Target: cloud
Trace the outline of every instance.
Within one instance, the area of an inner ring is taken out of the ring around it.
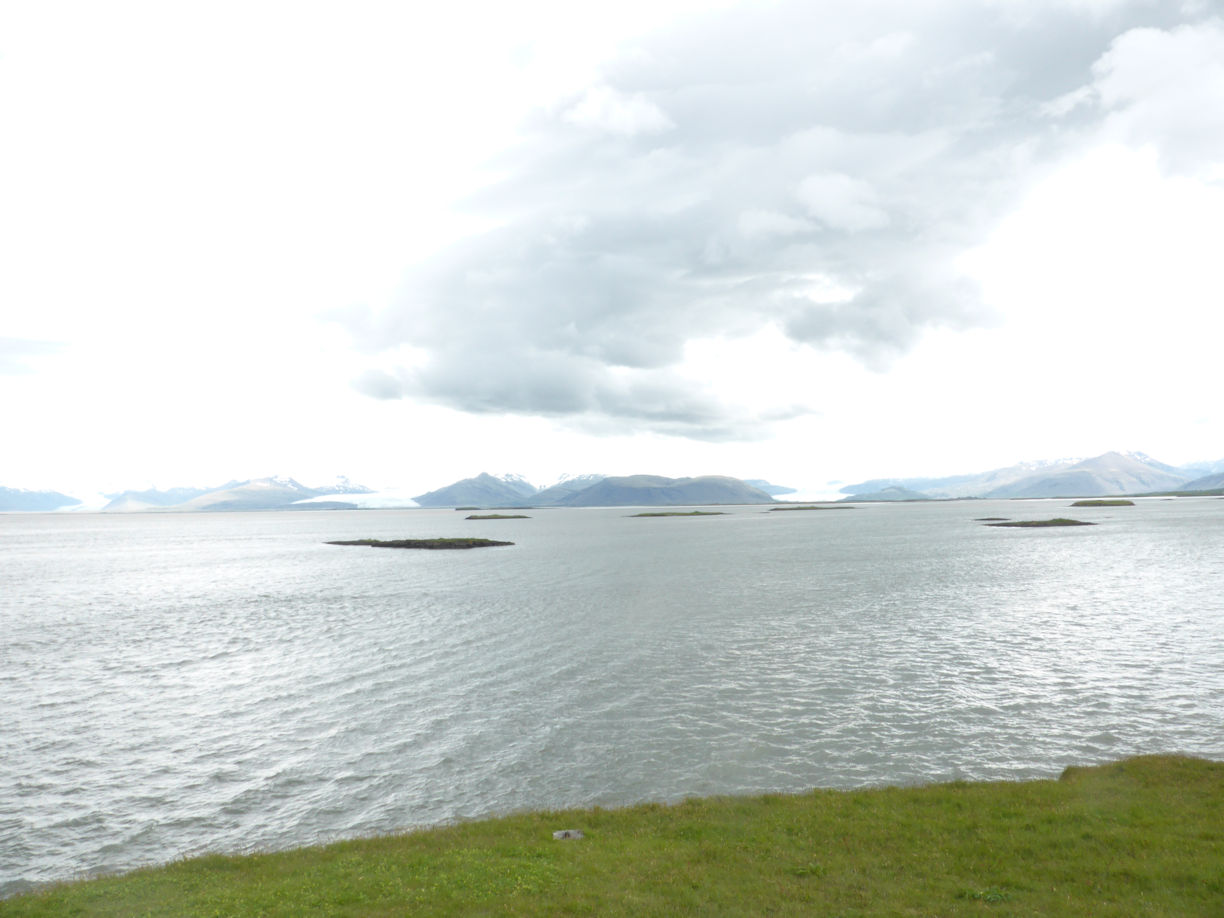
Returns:
[[[840,173],[825,173],[809,176],[802,181],[798,190],[798,198],[810,214],[830,228],[852,233],[860,231],[885,227],[890,221],[888,215],[880,205],[878,196],[871,183]]]
[[[750,239],[765,237],[783,237],[803,234],[811,232],[813,227],[810,221],[773,211],[756,209],[745,211],[740,214],[737,223],[740,233]]]
[[[1051,114],[1093,125],[1110,116],[1136,137],[1163,134],[1172,151],[1210,146],[1183,121],[1160,121],[1176,82],[1151,86],[1139,80],[1144,60],[1170,62],[1181,33],[1134,34],[1127,4],[1041,5],[1019,18],[1010,5],[912,4],[897,1],[857,5],[794,3],[747,5],[649,36],[604,65],[599,77],[565,104],[540,106],[513,147],[495,162],[501,178],[468,198],[465,208],[497,226],[455,244],[410,273],[394,303],[350,322],[375,363],[390,349],[410,345],[422,360],[365,375],[357,385],[374,397],[416,397],[472,413],[504,412],[558,417],[593,430],[601,424],[711,438],[745,435],[770,420],[817,408],[821,393],[784,393],[752,410],[732,407],[684,371],[685,344],[696,339],[745,337],[775,327],[813,354],[841,351],[875,369],[885,368],[933,329],[987,326],[999,321],[956,265],[1017,204],[1031,180],[1090,132],[1059,129]],[[1213,73],[1214,39],[1197,35],[1195,66]],[[768,367],[728,367],[726,373],[768,373]],[[1199,101],[1213,99],[1213,89],[1193,90]]]
[[[872,369],[885,370],[892,359],[908,351],[927,328],[940,327],[959,329],[990,326],[998,319],[981,307],[977,284],[969,278],[951,273],[941,277],[935,272],[915,269],[901,273],[881,276],[847,300],[806,304],[792,315],[785,329],[792,339],[848,352]]]
[[[1102,108],[1107,111],[1106,131],[1118,140],[1133,145],[1153,144],[1168,167],[1178,171],[1193,172],[1224,167],[1224,22],[1213,20],[1167,31],[1150,28],[1132,29],[1115,39],[1109,50],[1094,66],[1092,87]]]
[[[668,130],[674,126],[663,110],[640,94],[630,96],[606,86],[595,86],[587,89],[580,99],[564,111],[563,119],[576,125],[629,137],[640,134],[656,133]]]
[[[64,348],[60,343],[25,339],[0,337],[0,375],[17,375],[32,372],[31,359],[51,355],[59,352]]]

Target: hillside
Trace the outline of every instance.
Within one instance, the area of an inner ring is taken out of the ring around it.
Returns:
[[[1071,467],[1081,459],[1056,459],[1023,462],[982,472],[940,477],[922,477],[874,479],[840,487],[841,493],[864,499],[870,499],[862,496],[895,487],[921,493],[928,497],[945,499],[980,497],[993,490],[999,489],[1039,474],[1047,474]]]
[[[743,479],[744,483],[774,497],[778,497],[797,493],[798,489],[786,486],[773,484],[763,479]]]
[[[136,512],[153,509],[175,507],[219,489],[178,487],[165,490],[149,489],[138,491],[131,490],[103,495],[110,501],[102,508],[103,512]],[[231,482],[221,487],[226,489],[237,486],[239,482]]]
[[[262,478],[234,484],[202,494],[174,508],[187,511],[217,511],[282,509],[297,501],[317,496],[319,492],[304,486],[290,478]]]
[[[1035,475],[988,492],[984,496],[992,498],[1059,497],[1087,497],[1137,493],[1182,488],[1187,476],[1142,454],[1109,452],[1051,473]]]
[[[532,504],[538,506],[558,505],[571,496],[584,490],[608,477],[599,473],[574,476],[566,476],[554,484],[534,494],[531,499]]]
[[[9,511],[29,511],[46,512],[81,505],[81,500],[55,491],[33,491],[0,487],[0,512]]]
[[[487,473],[459,481],[445,487],[413,497],[419,506],[427,508],[441,508],[462,506],[501,507],[520,505],[534,501],[537,489],[518,476],[494,477]]]
[[[1113,451],[1088,459],[1060,459],[1021,463],[980,473],[937,478],[903,478],[875,479],[844,486],[839,490],[853,500],[887,499],[876,495],[886,494],[892,489],[901,489],[933,498],[1003,498],[1090,497],[1186,489],[1188,481],[1195,476],[1189,471],[1162,463],[1142,453]]]
[[[1189,491],[1206,490],[1213,490],[1224,489],[1224,472],[1221,472],[1194,479],[1178,486],[1177,490]]]
[[[686,505],[774,503],[772,496],[735,478],[716,476],[674,479],[649,474],[619,477],[609,477],[560,501],[557,505],[579,507],[620,506],[677,506]]]
[[[889,486],[876,491],[857,493],[850,497],[844,498],[845,501],[898,501],[931,500],[931,496],[900,486]]]

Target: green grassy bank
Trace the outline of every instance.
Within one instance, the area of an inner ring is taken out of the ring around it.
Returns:
[[[420,832],[247,857],[207,856],[120,876],[65,885],[0,902],[0,916],[139,916],[664,915],[945,916],[965,915],[1224,916],[1224,763],[1176,757],[1145,757],[1099,767],[1068,769],[1059,780],[970,784],[692,800],[675,806],[643,805],[623,809],[524,814]],[[577,828],[586,834],[582,840],[556,841],[553,831]]]

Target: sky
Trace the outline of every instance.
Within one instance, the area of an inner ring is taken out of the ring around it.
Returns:
[[[374,488],[419,493],[480,472],[515,472],[542,486],[565,474],[720,474],[768,480],[812,492],[871,477],[963,474],[1033,460],[1136,449],[1173,464],[1224,458],[1220,349],[1224,322],[1224,3],[1207,0],[866,0],[860,3],[661,0],[406,3],[0,2],[0,486],[78,494],[198,485],[283,474],[313,486],[343,476]]]

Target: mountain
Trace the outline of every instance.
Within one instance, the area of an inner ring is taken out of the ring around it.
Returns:
[[[1224,489],[1224,472],[1212,474],[1189,481],[1179,486],[1176,490],[1183,491],[1212,490]]]
[[[1141,453],[1109,452],[1096,457],[1084,460],[1064,469],[1033,475],[992,490],[982,496],[990,498],[1063,497],[1092,497],[1180,489],[1187,479],[1184,474]]]
[[[0,512],[9,511],[32,511],[45,512],[80,505],[80,500],[55,491],[32,491],[0,487]]]
[[[484,472],[475,477],[461,480],[450,485],[412,498],[419,506],[436,508],[461,506],[500,507],[520,505],[526,502],[533,502],[537,489],[520,476],[510,475],[499,478]]]
[[[128,491],[104,495],[111,500],[102,508],[103,512],[136,512],[153,510],[202,511],[297,509],[296,505],[309,500],[309,509],[355,508],[362,505],[356,496],[372,494],[371,488],[354,484],[342,477],[321,487],[313,488],[305,486],[291,478],[271,477],[238,482],[233,481],[215,488],[193,488],[179,487],[163,490]]]
[[[321,492],[303,485],[291,478],[262,478],[239,483],[235,483],[207,492],[178,505],[174,509],[186,511],[241,511],[286,509],[296,502],[318,496]]]
[[[898,501],[931,500],[932,498],[925,494],[899,486],[888,486],[877,491],[862,493],[858,493],[843,499],[845,501]]]
[[[1049,473],[1071,467],[1082,459],[1060,459],[1023,462],[1010,466],[977,473],[940,477],[874,479],[841,487],[839,492],[857,497],[897,487],[921,493],[928,497],[944,499],[972,497],[980,497],[990,491],[1001,488],[1039,473]]]
[[[1188,478],[1192,480],[1224,473],[1224,459],[1219,460],[1195,462],[1177,467],[1177,471],[1184,473]]]
[[[1184,483],[1193,476],[1182,469],[1168,465],[1139,452],[1110,452],[1088,459],[1061,459],[1026,462],[981,473],[938,478],[911,478],[877,479],[844,486],[839,490],[853,499],[882,499],[874,496],[897,487],[933,498],[1001,498],[1086,497],[1141,493],[1150,491],[1184,489]]]
[[[575,476],[565,475],[554,484],[538,492],[531,497],[531,504],[538,506],[547,506],[559,504],[572,495],[584,490],[608,477],[601,474],[585,474]]]
[[[587,488],[572,494],[559,502],[560,506],[583,507],[612,506],[660,506],[774,503],[772,496],[737,479],[719,476],[674,479],[648,475],[635,475],[624,477],[608,477]]]
[[[496,477],[483,474],[413,498],[422,507],[477,506],[481,507],[538,506],[590,507],[603,506],[664,506],[718,504],[773,503],[770,495],[737,479],[716,476],[676,479],[646,475],[611,477],[597,474],[566,476],[548,488],[539,491],[519,476]]]
[[[528,481],[525,477],[514,473],[507,473],[497,477],[499,480],[518,492],[524,496],[528,496],[537,493],[539,489]]]
[[[117,493],[110,493],[103,495],[110,501],[102,508],[103,512],[137,512],[150,509],[174,507],[218,489],[209,489],[177,487],[165,490],[151,489],[140,491],[129,490]],[[237,482],[231,482],[227,487],[235,486]]]
[[[312,489],[319,495],[346,495],[369,494],[375,493],[372,489],[362,485],[354,484],[346,477],[340,475],[333,482],[316,486]]]
[[[773,484],[767,481],[758,479],[744,479],[744,483],[774,497],[797,493],[797,489]]]

